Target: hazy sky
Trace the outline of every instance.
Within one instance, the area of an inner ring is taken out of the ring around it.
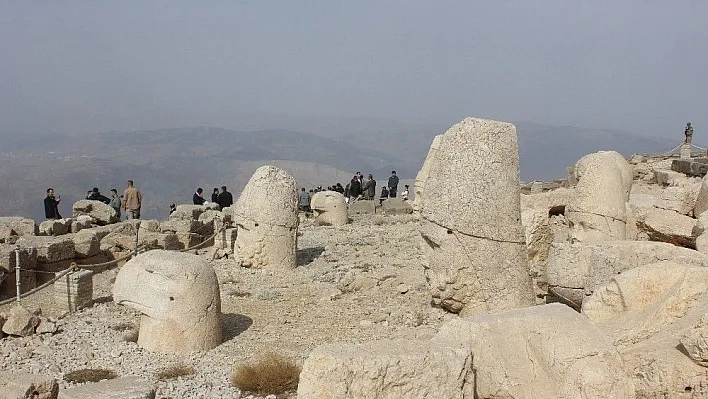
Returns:
[[[686,121],[693,121],[697,138],[708,130],[708,0],[641,1],[637,0],[399,1],[40,1],[0,1],[0,131],[23,132],[58,131],[82,132],[203,125],[239,128],[244,115],[271,117],[275,124],[281,116],[310,117],[375,117],[412,122],[453,123],[465,116],[482,116],[505,120],[624,129],[640,135],[681,135]]]

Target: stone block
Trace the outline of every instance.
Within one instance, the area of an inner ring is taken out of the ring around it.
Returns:
[[[99,398],[104,399],[155,399],[155,388],[151,382],[145,379],[134,376],[126,376],[110,380],[107,380],[95,383],[90,383],[80,386],[64,389],[58,395],[58,399],[95,399]]]
[[[95,256],[100,253],[100,241],[97,236],[96,233],[90,230],[84,230],[70,236],[74,243],[75,255],[76,258],[86,258]]]
[[[350,201],[349,206],[349,215],[358,214],[376,214],[376,202],[371,200],[358,200],[356,201]]]
[[[21,217],[0,217],[0,226],[5,226],[11,231],[13,235],[20,236],[32,236],[37,235],[38,231],[38,227],[34,220]]]
[[[381,205],[382,212],[387,215],[398,215],[411,214],[413,213],[413,209],[410,203],[399,198],[389,198],[391,199],[384,200]]]
[[[104,225],[118,222],[119,219],[115,210],[111,206],[99,201],[91,200],[80,200],[73,204],[72,210],[74,218],[84,215],[89,215],[98,225]]]
[[[18,239],[17,244],[21,247],[36,248],[37,254],[37,262],[49,263],[73,259],[75,250],[74,243],[71,238],[65,237],[24,236]]]
[[[180,249],[184,249],[191,248],[203,242],[204,237],[198,234],[194,233],[178,233],[177,236],[180,245]]]
[[[36,399],[57,399],[59,390],[59,386],[56,379],[46,376],[36,375],[27,373],[0,371],[0,398],[5,399],[23,399],[27,398]]]
[[[183,221],[198,220],[200,216],[203,212],[207,211],[207,207],[203,205],[181,204],[176,206],[176,210],[169,216],[169,220],[174,221]]]
[[[204,227],[203,223],[197,220],[168,220],[160,223],[160,232],[164,233],[168,232],[180,234],[191,233],[195,233],[200,231]]]
[[[49,236],[57,236],[65,234],[69,232],[71,225],[71,219],[52,219],[41,222],[39,226],[39,234]]]
[[[708,171],[708,158],[695,158],[693,159],[676,159],[672,161],[671,168],[672,171],[679,172],[684,174],[688,176],[696,176],[701,177],[705,176]]]
[[[82,270],[78,270],[68,274],[54,283],[54,301],[56,308],[63,311],[74,312],[79,309],[90,306],[93,302],[93,295],[92,272],[88,270]]]

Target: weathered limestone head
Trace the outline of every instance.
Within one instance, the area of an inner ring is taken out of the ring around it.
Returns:
[[[446,310],[465,315],[532,305],[533,296],[527,260],[524,231],[521,222],[518,148],[516,130],[513,124],[475,118],[467,118],[452,127],[437,140],[438,150],[432,149],[419,177],[424,177],[420,204],[422,246],[427,259],[426,276],[434,301]]]
[[[236,262],[238,266],[260,268],[288,269],[296,267],[296,259],[298,216],[298,207],[297,188],[295,179],[286,172],[274,166],[264,166],[257,169],[245,187],[241,195],[234,205],[232,210],[234,221],[239,228],[234,248]]]
[[[632,182],[632,169],[630,164],[618,153],[614,151],[603,151],[583,156],[576,164],[574,170],[574,175],[578,182],[575,191],[575,195],[568,204],[566,208],[566,215],[572,230],[571,235],[572,241],[591,242],[614,240],[624,240],[626,236],[626,203],[629,199]]]
[[[233,206],[232,212],[236,220],[251,220],[263,224],[290,227],[298,227],[298,209],[297,182],[293,177],[283,170],[274,166],[262,166],[256,170]]]
[[[220,295],[216,274],[208,263],[196,255],[162,250],[155,250],[141,254],[127,262],[120,270],[116,278],[113,293],[115,303],[128,306],[142,313],[138,341],[138,345],[150,351],[175,353],[203,351],[214,348],[222,342]]]
[[[316,222],[320,225],[326,225],[339,226],[349,223],[347,206],[343,194],[333,191],[322,191],[314,194],[311,199],[310,206],[315,215]]]

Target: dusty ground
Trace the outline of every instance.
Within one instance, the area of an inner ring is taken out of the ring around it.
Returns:
[[[290,356],[301,364],[313,348],[322,343],[338,341],[357,342],[390,338],[430,338],[445,317],[455,317],[431,307],[423,273],[424,258],[418,246],[417,219],[411,216],[355,216],[352,224],[340,228],[315,226],[308,219],[302,222],[298,244],[298,267],[294,270],[272,271],[237,268],[230,259],[212,261],[220,282],[225,343],[205,354],[159,355],[146,352],[123,338],[124,333],[114,329],[129,322],[139,326],[139,316],[134,312],[111,302],[111,284],[118,270],[110,270],[94,276],[94,306],[60,319],[58,334],[0,340],[0,368],[52,375],[60,380],[70,371],[82,368],[106,368],[114,370],[120,375],[140,375],[158,383],[158,397],[241,397],[241,393],[228,383],[233,365],[256,358],[265,351],[273,351]],[[190,378],[159,382],[154,374],[167,365],[193,365],[198,373]],[[23,305],[30,309],[41,307],[43,314],[57,316],[52,307],[52,293],[49,289],[23,300]],[[207,259],[210,252],[208,248],[199,253]],[[9,306],[0,308],[0,312],[8,312]]]

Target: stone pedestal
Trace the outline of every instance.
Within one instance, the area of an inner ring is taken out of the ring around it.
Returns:
[[[54,283],[55,297],[55,305],[57,309],[70,312],[74,312],[79,309],[87,307],[91,305],[93,300],[93,295],[92,272],[88,270],[79,270],[68,274]]]
[[[680,150],[680,159],[690,159],[691,157],[691,145],[685,143],[681,145]]]

